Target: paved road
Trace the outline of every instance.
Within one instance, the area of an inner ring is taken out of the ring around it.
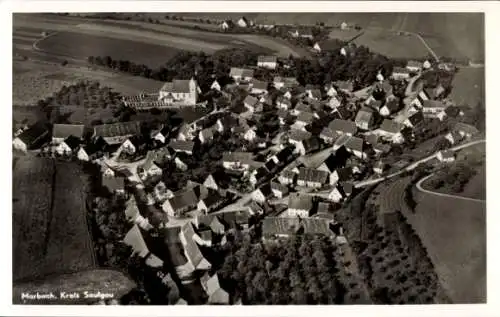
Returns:
[[[417,189],[422,192],[429,194],[443,197],[447,197],[457,199],[469,201],[484,203],[486,203],[486,200],[479,199],[475,199],[456,195],[453,195],[436,192],[424,189],[421,184],[426,180],[433,176],[435,174],[431,174],[427,176],[418,181],[416,185]]]
[[[362,181],[354,183],[354,187],[359,188],[376,184],[380,182],[391,178],[399,175],[407,171],[410,171],[414,169],[419,165],[426,162],[431,160],[437,157],[438,152],[417,161],[394,173],[379,178],[368,180]],[[457,151],[467,147],[486,142],[485,138],[480,140],[472,141],[467,143],[450,148],[449,150],[453,151]]]

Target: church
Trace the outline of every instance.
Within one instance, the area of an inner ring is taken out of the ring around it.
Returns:
[[[196,105],[198,97],[199,92],[199,88],[197,82],[193,77],[189,80],[179,80],[175,79],[171,82],[166,82],[160,90],[159,92],[158,101],[163,102],[169,104],[173,104],[185,106],[191,106]]]

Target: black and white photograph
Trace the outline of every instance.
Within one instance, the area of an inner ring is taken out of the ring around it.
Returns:
[[[364,5],[364,12],[308,12],[266,11],[265,5],[246,12],[232,5],[232,12],[182,12],[156,6],[154,10],[97,12],[92,3],[86,11],[12,12],[12,119],[4,117],[11,130],[12,176],[11,218],[12,243],[12,297],[8,300],[13,306],[50,305],[156,306],[183,305],[393,305],[487,304],[487,293],[485,12],[426,12],[425,4],[418,8],[425,12],[377,12],[377,5]]]

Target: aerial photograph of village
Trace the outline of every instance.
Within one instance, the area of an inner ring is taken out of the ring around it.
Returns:
[[[486,171],[484,13],[407,13],[403,12],[301,13],[108,12],[104,13],[12,13],[12,304],[17,305],[299,305],[458,304],[486,303]]]

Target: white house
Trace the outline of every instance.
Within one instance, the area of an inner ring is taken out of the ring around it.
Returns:
[[[221,89],[221,87],[217,80],[214,80],[214,81],[211,86],[210,88],[214,90],[220,91]]]
[[[444,162],[446,163],[455,161],[455,155],[453,151],[447,150],[446,151],[442,151],[438,152],[437,157],[437,158],[440,162]]]
[[[269,69],[276,69],[277,65],[277,57],[275,56],[258,56],[258,59],[257,66]]]

